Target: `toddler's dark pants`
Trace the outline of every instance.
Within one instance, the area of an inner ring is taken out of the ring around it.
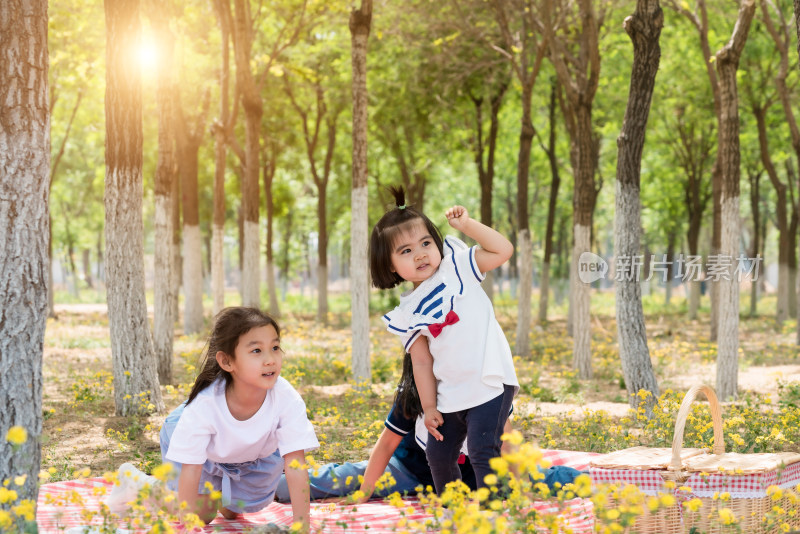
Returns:
[[[436,492],[440,495],[444,490],[446,484],[461,478],[457,462],[462,444],[466,438],[469,459],[474,469],[478,488],[485,487],[484,477],[492,472],[488,461],[492,458],[500,456],[501,438],[506,421],[508,417],[515,390],[514,386],[504,385],[504,393],[483,404],[461,411],[442,414],[444,422],[438,429],[445,439],[437,441],[429,433],[426,450],[426,454],[433,478]]]

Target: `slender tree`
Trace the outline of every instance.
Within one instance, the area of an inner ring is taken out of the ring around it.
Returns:
[[[761,220],[760,205],[761,201],[760,192],[760,182],[763,175],[763,170],[755,166],[745,165],[746,172],[750,187],[750,205],[753,222],[753,231],[750,250],[748,251],[750,258],[756,258],[761,252]],[[758,291],[759,281],[755,279],[751,281],[750,316],[755,318],[757,310]]]
[[[633,42],[634,54],[628,100],[621,132],[618,138],[617,177],[615,212],[614,251],[620,258],[632,258],[639,254],[641,220],[640,205],[641,158],[656,76],[660,61],[660,34],[665,18],[658,0],[638,0],[634,14],[625,19],[623,26]],[[640,281],[630,273],[616,277],[616,317],[620,357],[630,405],[635,408],[639,403],[638,392],[644,390],[651,393],[648,404],[651,408],[659,393],[647,343],[644,314],[642,306]]]
[[[242,253],[242,301],[244,305],[260,306],[260,249],[259,224],[260,190],[259,186],[261,125],[264,108],[261,92],[271,69],[285,49],[296,42],[308,19],[307,0],[300,0],[297,4],[275,12],[285,17],[277,23],[277,34],[269,37],[272,41],[264,46],[266,62],[261,63],[253,60],[253,43],[257,35],[255,25],[264,7],[259,5],[254,8],[249,0],[233,0],[234,8],[230,5],[231,0],[222,0],[221,7],[225,14],[221,18],[223,23],[231,22],[231,35],[233,39],[237,81],[237,91],[244,112],[245,130],[245,140],[243,153],[237,153],[243,160],[242,194],[243,238],[241,243]]]
[[[605,7],[599,11],[595,9],[593,0],[580,0],[575,7],[570,2],[544,3],[547,7],[545,34],[549,42],[549,56],[565,94],[563,109],[571,144],[571,156],[575,177],[573,200],[573,250],[571,278],[571,311],[573,319],[573,365],[582,380],[592,377],[591,355],[590,286],[581,282],[576,274],[581,254],[591,250],[592,220],[598,189],[595,179],[599,147],[593,130],[592,109],[598,86],[600,69],[599,31],[603,21]]]
[[[547,41],[543,34],[543,29],[547,24],[542,22],[539,1],[493,0],[496,20],[504,41],[504,47],[494,47],[502,55],[507,57],[521,86],[521,121],[517,167],[517,203],[516,207],[518,231],[515,247],[519,264],[518,313],[515,354],[526,357],[530,354],[530,341],[533,258],[528,206],[529,202],[528,185],[530,170],[530,157],[532,142],[535,132],[532,121],[531,103],[534,87],[541,69],[542,62],[547,53]]]
[[[349,25],[351,36],[352,98],[353,105],[352,142],[353,151],[352,168],[350,257],[352,356],[352,364],[353,376],[357,382],[371,381],[369,330],[369,281],[367,251],[368,247],[367,134],[368,102],[367,83],[367,45],[371,27],[373,2],[369,0],[361,0],[360,7],[350,12]]]
[[[27,477],[21,488],[17,488],[20,498],[36,502],[41,455],[40,438],[42,431],[42,362],[44,334],[47,316],[48,288],[50,284],[48,261],[50,157],[50,110],[48,104],[48,21],[46,0],[34,1],[11,0],[0,4],[0,102],[0,206],[0,251],[3,259],[0,263],[0,367],[0,401],[4,407],[0,416],[0,478],[7,480],[20,475]],[[27,433],[27,441],[17,444],[8,440],[11,427],[23,427]]]
[[[172,190],[171,194],[172,202],[171,212],[173,233],[171,251],[172,256],[171,285],[174,289],[181,287],[182,273],[181,236],[182,236],[181,225],[180,179],[179,178],[172,181]],[[177,319],[179,316],[179,290],[172,290],[172,315]],[[178,148],[176,144],[176,160]]]
[[[183,252],[182,257],[184,304],[184,334],[198,334],[203,328],[203,307],[202,303],[203,285],[202,262],[202,243],[200,229],[198,162],[200,147],[204,140],[206,128],[206,118],[210,103],[209,95],[206,91],[200,110],[188,117],[182,100],[178,97],[175,111],[178,123],[178,157],[180,173],[181,193]]]
[[[712,54],[710,39],[710,28],[708,12],[705,0],[698,0],[695,4],[695,9],[691,10],[688,3],[676,0],[666,0],[665,4],[686,18],[697,31],[700,43],[700,47],[713,98],[715,116],[718,124],[722,118],[721,98],[719,76],[714,64],[715,59]],[[720,152],[718,149],[712,171],[712,192],[713,222],[712,239],[710,255],[715,256],[720,255],[721,237],[721,183],[722,179],[721,170]],[[716,340],[718,335],[719,311],[719,303],[718,294],[719,284],[715,281],[709,280],[711,313],[710,324],[710,336],[712,340]]]
[[[259,251],[259,233],[258,229],[260,200],[259,191],[259,168],[260,123],[263,113],[263,105],[256,77],[251,70],[251,63],[254,27],[249,0],[234,0],[233,33],[237,81],[245,117],[246,134],[244,172],[241,182],[243,226],[243,239],[240,244],[242,251],[242,304],[249,306],[260,306]],[[225,2],[229,10],[229,3]]]
[[[275,316],[280,316],[280,311],[277,296],[277,290],[275,276],[275,266],[273,245],[274,239],[274,230],[275,208],[273,185],[277,167],[278,146],[276,140],[271,137],[265,140],[262,161],[263,168],[262,173],[264,186],[267,221],[266,256],[268,294],[269,292],[269,312]]]
[[[738,97],[736,73],[756,7],[754,0],[741,0],[739,14],[730,40],[716,55],[716,68],[719,76],[720,92],[720,119],[718,131],[718,159],[722,178],[720,202],[721,206],[721,225],[720,258],[727,259],[734,265],[739,254],[740,222],[739,211],[740,169]],[[736,275],[731,268],[719,284],[719,326],[716,389],[721,399],[736,398],[738,383],[738,369],[739,283]]]
[[[790,287],[794,285],[794,279],[790,279],[789,256],[791,251],[790,238],[790,221],[794,206],[789,209],[790,191],[791,181],[788,185],[780,179],[769,145],[768,118],[771,107],[778,98],[777,92],[769,80],[773,73],[772,57],[765,58],[749,55],[745,57],[748,74],[742,81],[744,99],[755,119],[758,136],[759,153],[762,165],[776,193],[776,224],[778,231],[778,285],[775,316],[778,324],[785,322],[789,316]]]
[[[335,77],[322,72],[321,65],[316,65],[306,71],[309,75],[309,79],[302,82],[287,73],[283,76],[285,90],[293,107],[300,119],[311,177],[317,192],[317,257],[318,261],[317,270],[318,295],[317,320],[327,325],[328,305],[328,244],[331,224],[328,219],[328,195],[339,120],[345,104],[342,98],[331,97],[332,87],[323,86],[323,80],[329,81]],[[304,85],[313,93],[313,104],[305,104],[294,87]],[[322,58],[325,64],[336,63],[327,58]],[[324,143],[324,150],[319,147]]]
[[[157,28],[161,53],[158,66],[157,98],[158,114],[158,157],[154,183],[155,196],[154,255],[154,310],[153,337],[159,380],[161,384],[172,384],[172,367],[175,320],[173,304],[174,294],[178,288],[172,285],[173,254],[172,250],[173,228],[172,205],[172,182],[178,179],[176,154],[175,103],[177,86],[173,74],[173,57],[174,39],[168,24],[168,19],[163,12],[152,19]]]
[[[109,316],[116,413],[122,415],[163,410],[152,337],[149,325],[145,298],[142,205],[143,188],[142,175],[142,118],[141,75],[135,52],[139,44],[140,25],[139,0],[108,0],[105,4],[107,39],[106,64],[106,173],[105,210],[107,299]]]
[[[790,22],[784,14],[778,3],[771,0],[760,0],[763,19],[780,57],[779,69],[774,81],[784,114],[791,136],[792,147],[796,158],[800,164],[800,128],[792,104],[791,91],[787,83],[789,72],[789,48],[791,41],[791,31]],[[800,213],[800,202],[794,198],[791,177],[788,177],[789,181],[788,186],[790,201],[789,224],[787,229],[785,246],[786,265],[785,286],[789,291],[778,290],[779,299],[786,300],[785,304],[789,315],[795,317],[798,309],[797,302],[799,297],[797,275],[797,255],[795,249],[797,242],[797,226]],[[800,191],[800,183],[797,190]]]
[[[211,263],[212,312],[214,316],[224,307],[225,279],[223,258],[224,252],[225,198],[225,180],[227,145],[232,136],[232,129],[235,121],[236,113],[231,113],[231,105],[229,96],[230,64],[230,35],[232,23],[229,18],[230,12],[222,6],[225,0],[214,0],[213,4],[221,32],[221,64],[219,74],[220,94],[219,117],[211,124],[215,140],[215,171],[213,185],[213,205]],[[234,98],[234,103],[238,103],[238,98]]]
[[[433,42],[441,52],[433,56],[433,64],[426,68],[438,75],[436,82],[441,89],[439,98],[451,105],[459,116],[464,115],[463,126],[468,132],[467,144],[475,165],[480,189],[480,221],[490,227],[494,227],[493,207],[494,203],[495,173],[500,131],[500,112],[512,81],[510,63],[505,56],[497,53],[496,48],[505,46],[498,27],[484,24],[484,20],[492,15],[493,6],[480,0],[451,0],[453,12],[443,5],[442,15],[430,24],[440,37]],[[500,271],[489,271],[481,284],[491,301],[494,297],[494,282]],[[470,116],[461,111],[465,101],[470,103]]]
[[[800,0],[794,0],[794,18],[796,26],[797,47],[798,56],[800,60]],[[796,343],[800,346],[800,319],[797,322],[797,328]],[[798,303],[797,307],[800,314],[800,291],[798,291]],[[798,173],[798,190],[800,193],[800,173]],[[798,284],[800,287],[800,269],[798,269]],[[798,61],[798,65],[800,68],[800,61]]]
[[[556,118],[558,83],[554,78],[551,83],[551,94],[548,108],[549,124],[548,146],[541,145],[547,155],[551,173],[551,182],[549,196],[544,248],[544,253],[540,279],[540,294],[538,320],[543,323],[547,321],[550,282],[551,262],[553,251],[553,239],[558,198],[561,180],[560,176],[559,163],[556,152],[556,143],[557,129]]]
[[[50,171],[50,177],[49,188],[52,192],[52,186],[54,182],[59,165],[63,157],[76,115],[81,103],[84,92],[83,88],[78,90],[76,100],[71,113],[63,136],[57,152],[53,159]],[[54,291],[53,284],[48,285],[48,317],[57,318],[54,305]],[[52,240],[52,219],[49,225],[50,231],[48,247],[48,255],[50,262],[50,278],[52,281],[53,275],[53,264],[52,259],[53,255]],[[49,112],[52,117],[56,99],[51,89]]]
[[[710,163],[716,143],[716,137],[713,123],[701,119],[683,103],[679,103],[674,110],[674,121],[668,121],[666,142],[684,177],[682,181],[686,211],[688,221],[686,235],[689,257],[699,258],[700,232],[708,203],[711,198],[710,182],[706,177],[706,170]],[[694,278],[689,279],[689,295],[688,318],[692,320],[697,318],[701,293],[701,280]],[[687,272],[681,272],[682,277]]]

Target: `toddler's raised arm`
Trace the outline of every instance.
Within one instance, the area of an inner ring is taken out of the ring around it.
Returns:
[[[455,205],[446,211],[446,216],[451,227],[463,233],[477,242],[480,246],[475,255],[477,266],[483,274],[500,266],[510,259],[514,249],[512,243],[504,236],[495,230],[469,217],[467,209],[462,206]]]

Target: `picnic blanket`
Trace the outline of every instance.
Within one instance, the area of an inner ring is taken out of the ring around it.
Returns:
[[[403,531],[416,531],[410,526],[417,525],[419,531],[426,531],[426,524],[433,525],[432,517],[416,498],[404,499],[404,506],[400,508],[381,500],[374,499],[366,503],[356,505],[312,502],[310,523],[313,531],[334,534],[366,533],[375,534]],[[104,520],[100,513],[101,503],[113,485],[101,477],[45,484],[40,488],[37,513],[38,528],[41,534],[62,533],[71,528],[84,525],[102,525]],[[291,505],[273,503],[259,512],[244,514],[233,520],[226,520],[220,515],[203,531],[225,533],[244,532],[268,523],[290,526],[292,517]],[[573,499],[560,509],[555,502],[543,501],[535,503],[534,507],[540,514],[560,514],[569,528],[574,534],[591,533],[594,525],[591,501],[583,499]],[[585,471],[595,453],[557,450],[543,450],[544,459],[550,461],[552,465],[565,465]],[[130,525],[120,524],[119,529],[129,529]]]

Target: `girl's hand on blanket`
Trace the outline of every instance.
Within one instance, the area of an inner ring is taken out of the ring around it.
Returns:
[[[425,426],[433,438],[439,441],[443,441],[443,435],[436,429],[443,424],[443,418],[438,409],[430,409],[424,412],[424,422]]]
[[[447,210],[445,214],[449,224],[456,230],[463,231],[463,226],[470,218],[467,210],[464,206],[455,205]]]

